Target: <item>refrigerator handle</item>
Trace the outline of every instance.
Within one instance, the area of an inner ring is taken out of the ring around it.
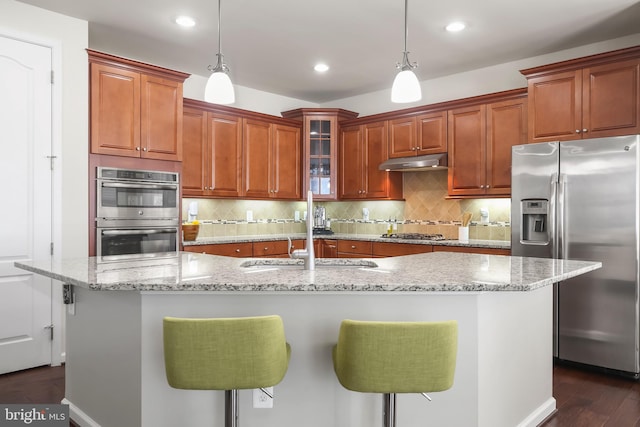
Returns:
[[[557,223],[557,236],[558,242],[557,246],[558,256],[557,258],[562,259],[566,258],[565,235],[565,218],[567,183],[567,174],[559,174],[558,191],[558,205],[557,210],[558,214]]]
[[[551,252],[550,256],[554,259],[557,259],[559,255],[558,251],[557,236],[557,211],[558,189],[558,174],[554,172],[551,176],[550,183],[549,212],[548,229]]]

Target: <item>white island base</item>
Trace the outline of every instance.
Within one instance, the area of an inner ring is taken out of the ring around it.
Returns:
[[[129,427],[224,426],[224,393],[215,391],[189,391],[172,389],[165,380],[162,338],[162,318],[166,316],[187,317],[232,317],[277,314],[283,317],[287,339],[293,348],[289,368],[283,381],[275,387],[274,407],[270,409],[253,409],[251,390],[240,391],[240,424],[245,427],[374,427],[382,425],[382,399],[380,395],[351,392],[341,387],[333,371],[331,351],[337,339],[340,322],[344,319],[403,321],[459,320],[459,347],[454,386],[448,391],[431,394],[431,403],[418,394],[397,395],[398,426],[497,427],[536,426],[556,409],[552,394],[552,285],[523,292],[184,292],[94,291],[75,286],[76,314],[67,316],[66,403],[70,404],[71,416],[80,426]]]

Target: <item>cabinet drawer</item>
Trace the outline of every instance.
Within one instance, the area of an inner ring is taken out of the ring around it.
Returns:
[[[338,249],[338,253],[351,254],[357,254],[369,257],[372,253],[372,242],[362,241],[342,240],[338,240],[337,245]]]
[[[273,241],[253,242],[253,257],[277,257],[283,255],[288,256],[288,240],[281,240],[277,241]],[[304,249],[305,245],[305,241],[300,239],[296,240],[292,240],[292,251],[298,249]]]
[[[432,245],[426,244],[409,244],[385,242],[373,242],[372,247],[372,252],[373,256],[389,257],[407,255],[423,253],[432,252]]]
[[[457,246],[447,246],[433,245],[433,251],[436,252],[440,251],[443,252],[451,252],[474,253],[478,254],[501,255],[510,255],[510,249],[486,248],[471,247]]]
[[[238,257],[252,257],[252,243],[247,242],[245,243],[221,244],[214,244],[191,246],[184,247],[185,251],[225,256]]]

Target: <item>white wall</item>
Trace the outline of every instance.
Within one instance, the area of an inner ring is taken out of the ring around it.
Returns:
[[[87,22],[48,11],[11,0],[0,0],[0,34],[53,47],[54,62],[53,66],[56,71],[54,90],[54,102],[57,94],[58,105],[54,105],[54,153],[57,157],[56,190],[58,203],[54,207],[54,216],[55,240],[58,244],[57,257],[86,256],[88,247],[87,207],[88,203],[88,64],[85,50],[88,45],[88,26]]]
[[[299,108],[311,108],[318,107],[318,104],[297,99],[278,95],[238,85],[234,85],[235,90],[236,102],[229,106],[257,112],[279,116],[281,112]],[[184,97],[199,100],[204,100],[204,92],[208,76],[193,75],[185,81],[184,88]]]
[[[526,79],[519,70],[628,47],[640,45],[640,33],[634,35],[544,55],[470,71],[421,82],[423,97],[421,101],[415,103],[401,104],[395,104],[390,101],[391,81],[388,89],[363,95],[332,101],[321,105],[321,107],[341,108],[353,111],[359,112],[361,117],[378,113],[402,109],[496,92],[525,87],[527,84]],[[427,68],[428,63],[421,66]]]

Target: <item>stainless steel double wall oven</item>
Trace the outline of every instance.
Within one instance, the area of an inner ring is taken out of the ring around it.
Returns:
[[[96,255],[103,257],[127,255],[157,256],[178,250],[180,226],[179,221],[179,174],[174,172],[135,170],[104,167],[97,167],[96,176]]]

